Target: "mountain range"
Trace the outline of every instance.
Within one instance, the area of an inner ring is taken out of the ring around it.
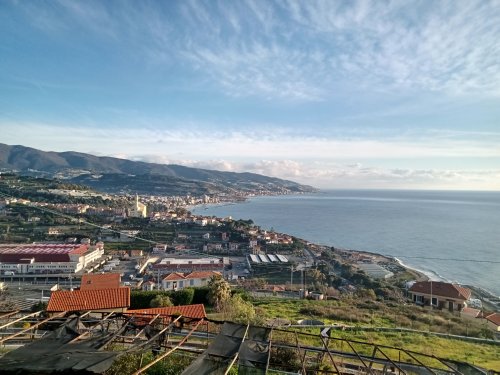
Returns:
[[[48,152],[19,145],[12,146],[0,143],[0,170],[11,171],[21,174],[62,179],[89,186],[97,190],[113,193],[131,193],[162,195],[193,195],[254,193],[265,194],[280,194],[310,192],[317,191],[313,187],[286,180],[253,173],[238,173],[195,168],[172,164],[160,164],[109,157],[101,157],[89,154],[70,151],[66,152]]]

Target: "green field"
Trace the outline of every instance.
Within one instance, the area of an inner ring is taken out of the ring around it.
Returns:
[[[468,328],[462,327],[467,323],[459,317],[453,316],[448,313],[426,311],[416,306],[398,306],[392,307],[373,303],[348,301],[325,301],[291,300],[279,298],[258,298],[253,301],[258,315],[265,318],[280,318],[290,320],[292,324],[301,319],[314,319],[322,321],[325,325],[342,324],[357,328],[346,330],[332,330],[331,338],[352,340],[400,348],[438,357],[462,361],[492,370],[500,371],[500,344],[474,343],[462,340],[436,336],[432,332],[459,334],[474,336],[489,336],[483,325],[473,322],[467,322]],[[424,333],[402,332],[377,332],[370,329],[376,327],[384,327],[391,328],[400,326],[425,331]],[[371,353],[372,348],[366,345],[358,345],[356,350],[367,355]],[[319,333],[319,328],[300,329],[301,332]],[[311,337],[309,345],[320,345],[320,341]],[[365,331],[362,327],[369,328]]]

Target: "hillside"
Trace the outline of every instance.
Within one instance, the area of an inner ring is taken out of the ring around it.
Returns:
[[[271,193],[275,194],[309,192],[316,191],[313,187],[296,183],[292,181],[250,173],[226,172],[188,167],[179,165],[150,163],[110,157],[100,157],[88,154],[69,151],[65,152],[47,152],[19,145],[13,146],[0,144],[0,169],[31,175],[67,179],[73,182],[85,184],[99,190],[110,192],[131,191],[146,194],[156,194],[173,195],[186,193],[196,195],[225,193],[236,194],[240,192]]]

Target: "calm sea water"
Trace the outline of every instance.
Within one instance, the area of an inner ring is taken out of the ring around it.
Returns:
[[[398,257],[404,264],[424,272],[433,278],[479,286],[500,296],[500,192],[413,191],[375,190],[334,190],[309,195],[260,197],[253,198],[245,203],[203,207],[196,207],[193,211],[199,214],[223,217],[231,216],[235,219],[251,219],[263,228],[290,234],[319,244],[380,253]]]

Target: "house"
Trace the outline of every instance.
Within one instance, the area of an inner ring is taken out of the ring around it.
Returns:
[[[482,314],[481,315],[481,310],[469,307],[464,307],[460,312],[460,316],[464,318],[474,320],[478,318],[481,318]]]
[[[117,273],[109,273],[105,274],[83,274],[82,276],[80,290],[88,290],[111,289],[116,289],[120,287],[121,276]]]
[[[187,287],[199,287],[207,285],[208,282],[212,276],[221,276],[221,273],[213,271],[195,271],[190,273],[186,274],[175,272],[168,275],[164,278],[162,282],[162,286],[164,290],[180,290]]]
[[[61,233],[61,232],[58,228],[54,227],[49,227],[47,233],[49,235],[60,235]]]
[[[227,258],[219,257],[220,258],[208,257],[203,258],[187,257],[170,257],[161,259],[161,261],[153,265],[155,272],[159,270],[164,273],[178,272],[183,273],[188,273],[196,271],[216,271],[223,272],[225,264],[229,264]]]
[[[47,308],[47,312],[52,313],[67,311],[88,311],[105,313],[108,312],[125,312],[130,306],[130,288],[126,287],[119,287],[121,288],[92,290],[61,290],[53,292],[50,298]]]
[[[499,331],[500,333],[500,313],[496,312],[485,316],[486,322],[487,320],[487,326],[492,330],[498,333]]]
[[[132,257],[142,257],[144,255],[143,250],[135,249],[137,250],[129,250],[129,256]]]
[[[424,306],[431,306],[441,309],[447,309],[450,311],[460,311],[467,306],[467,302],[471,296],[471,290],[458,285],[444,282],[430,281],[415,282],[409,289],[410,296],[414,303]]]
[[[150,291],[154,290],[156,283],[150,280],[145,282],[144,282],[141,287],[142,290],[145,291]]]

